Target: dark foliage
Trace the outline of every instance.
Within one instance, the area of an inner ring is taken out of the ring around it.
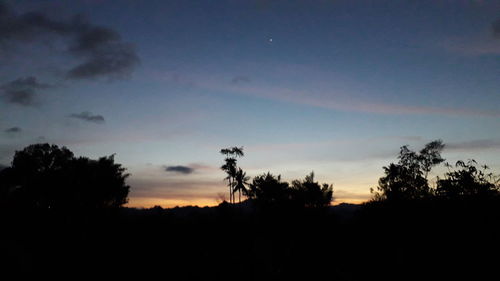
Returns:
[[[281,175],[275,176],[268,172],[268,173],[260,175],[255,177],[249,187],[248,196],[249,198],[254,200],[259,205],[264,207],[277,206],[285,206],[289,201],[289,184],[281,181]]]
[[[436,195],[439,197],[452,200],[472,198],[477,199],[489,199],[500,196],[500,193],[498,183],[498,179],[495,179],[493,173],[486,174],[487,166],[482,166],[483,170],[477,168],[477,162],[473,160],[469,160],[468,162],[458,161],[455,166],[457,170],[446,172],[444,179],[438,179],[436,191]],[[450,168],[452,166],[446,165]]]
[[[444,147],[442,141],[438,140],[429,143],[418,153],[411,150],[406,146],[402,146],[398,158],[399,160],[397,164],[392,163],[387,167],[383,167],[385,176],[379,179],[379,184],[377,188],[378,192],[375,192],[374,200],[381,200],[396,201],[422,199],[428,198],[432,193],[427,180],[427,176],[433,166],[437,165],[445,160],[441,157],[440,153]]]
[[[489,280],[497,276],[500,246],[500,200],[497,180],[474,162],[460,162],[437,182],[437,187],[427,189],[425,197],[409,188],[393,189],[403,192],[401,196],[388,196],[360,205],[329,206],[332,196],[332,187],[315,181],[313,173],[290,184],[269,173],[255,177],[249,185],[247,194],[250,199],[239,204],[223,203],[216,207],[189,207],[166,209],[157,206],[151,209],[111,208],[88,208],[81,212],[60,212],[46,206],[58,206],[65,195],[57,199],[42,195],[54,189],[36,189],[41,186],[60,186],[52,183],[64,183],[79,190],[91,190],[86,196],[95,200],[70,200],[65,202],[104,206],[95,198],[108,198],[105,205],[120,205],[121,200],[110,200],[104,186],[123,185],[123,170],[110,156],[99,159],[75,158],[69,150],[47,145],[36,145],[17,153],[12,166],[0,172],[2,199],[13,196],[13,190],[24,190],[33,198],[42,208],[0,208],[1,229],[0,238],[0,268],[3,275],[13,274],[17,277],[53,278],[75,276],[82,278],[135,278],[148,279],[163,276],[170,280],[427,280],[452,280],[456,279]],[[437,162],[414,160],[418,154],[403,148],[399,163],[386,176],[390,192],[396,183],[402,187],[418,185],[413,182],[407,186],[404,180],[422,180],[428,186],[425,171]],[[238,168],[234,182],[245,184],[245,176]],[[53,181],[43,175],[59,175],[65,180]]]
[[[35,144],[16,152],[11,167],[0,171],[0,201],[3,206],[62,210],[69,209],[75,209],[119,207],[126,203],[129,189],[125,182],[127,175],[121,165],[114,163],[114,156],[104,157],[94,160],[83,157],[76,158],[71,151],[64,147],[60,148],[56,145],[42,144]]]
[[[275,176],[268,172],[268,173],[260,175],[255,177],[250,185],[248,192],[248,197],[254,201],[259,207],[270,208],[315,208],[319,209],[329,206],[333,198],[333,189],[331,185],[325,184],[321,185],[314,181],[314,173],[312,172],[306,176],[304,180],[294,180],[291,185],[286,182],[281,181],[281,175]]]

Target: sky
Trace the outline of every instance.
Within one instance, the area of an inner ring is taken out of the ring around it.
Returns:
[[[306,1],[246,1],[20,0],[0,1],[0,166],[8,166],[15,152],[30,144],[47,142],[67,147],[77,155],[94,158],[115,154],[115,161],[127,168],[131,189],[128,206],[135,207],[201,205],[215,205],[228,196],[223,178],[221,148],[243,145],[245,156],[237,162],[251,177],[270,171],[288,181],[301,178],[313,170],[318,181],[333,184],[335,203],[366,201],[383,173],[382,167],[394,162],[402,144],[418,151],[431,140],[440,139],[447,145],[441,155],[450,163],[463,159],[474,159],[500,174],[500,1],[477,0],[367,1],[338,0]],[[432,176],[442,174],[443,168],[438,166]]]

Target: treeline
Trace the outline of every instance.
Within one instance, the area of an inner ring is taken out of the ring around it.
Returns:
[[[334,193],[332,185],[317,183],[312,172],[303,179],[287,182],[268,172],[250,179],[235,160],[243,156],[243,148],[238,148],[237,157],[229,147],[224,154],[224,167],[231,200],[213,208],[145,209],[123,208],[129,189],[125,182],[127,175],[123,167],[115,162],[112,156],[93,159],[75,157],[69,150],[48,144],[36,144],[15,153],[12,166],[0,171],[0,224],[0,269],[3,274],[34,275],[38,277],[99,276],[115,279],[134,276],[144,279],[160,276],[173,280],[345,280],[457,279],[490,280],[498,275],[500,243],[500,200],[498,182],[493,174],[473,161],[460,161],[453,166],[447,165],[447,172],[434,181],[428,178],[433,168],[446,162],[440,155],[445,145],[440,141],[433,141],[417,152],[406,146],[401,147],[397,162],[386,166],[371,201],[351,209],[334,208],[330,206]]]
[[[48,209],[66,211],[74,209],[92,209],[115,208],[123,206],[128,201],[129,187],[126,183],[127,174],[122,166],[114,162],[114,156],[102,157],[95,160],[84,157],[76,157],[69,149],[55,145],[43,144],[33,144],[20,151],[16,151],[10,166],[0,171],[0,207],[22,209]]]
[[[444,164],[448,171],[441,177],[437,176],[435,186],[431,187],[429,183],[428,176],[433,167],[437,166],[445,161],[441,156],[441,152],[445,146],[439,139],[426,144],[424,148],[418,152],[412,151],[406,146],[401,147],[398,157],[399,161],[383,168],[385,175],[379,179],[379,184],[376,190],[371,189],[374,196],[373,201],[384,202],[401,202],[419,200],[439,199],[440,200],[485,200],[498,199],[500,192],[499,178],[492,173],[487,165],[480,166],[475,160],[471,159],[466,162],[460,160],[454,165],[447,163]]]

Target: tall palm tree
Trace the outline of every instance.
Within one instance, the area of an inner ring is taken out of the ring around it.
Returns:
[[[242,192],[245,196],[247,194],[247,190],[246,186],[247,186],[250,179],[246,174],[240,167],[236,173],[234,180],[235,180],[234,184],[233,195],[234,193],[234,192],[238,191],[239,201],[240,204],[241,202],[241,194]]]
[[[230,199],[230,203],[235,203],[234,185],[235,187],[235,178],[237,173],[237,169],[236,162],[237,162],[236,157],[240,157],[244,156],[243,147],[238,147],[234,147],[226,148],[220,150],[220,153],[225,156],[225,164],[221,166],[221,169],[227,173],[227,177],[224,179],[228,181]]]
[[[223,179],[228,181],[229,192],[230,198],[230,203],[232,203],[233,199],[233,192],[234,180],[233,180],[235,176],[237,171],[236,168],[236,160],[235,158],[227,157],[225,160],[225,164],[221,166],[221,168],[227,175],[228,176]]]

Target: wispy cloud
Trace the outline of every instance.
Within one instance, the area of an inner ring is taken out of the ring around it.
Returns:
[[[271,87],[251,87],[242,85],[225,87],[218,83],[208,82],[210,83],[198,83],[203,87],[209,88],[215,90],[255,97],[280,101],[347,112],[357,112],[388,115],[435,115],[458,116],[467,116],[500,117],[500,110],[494,110],[477,109],[463,108],[439,107],[397,104],[393,103],[384,103],[368,102],[359,98],[357,99],[352,95],[348,95],[344,93],[330,92],[317,92],[311,91],[307,92],[292,90],[287,88]]]
[[[363,193],[355,193],[350,191],[344,190],[335,190],[335,187],[334,190],[334,200],[336,203],[345,202],[360,202],[367,201],[371,198],[371,194],[367,192]]]
[[[46,89],[54,86],[44,83],[38,82],[37,78],[33,76],[23,77],[6,83],[0,86],[0,89],[3,93],[3,98],[9,103],[15,104],[23,106],[34,106],[38,104],[36,100],[37,90],[42,89]]]
[[[92,112],[85,111],[84,112],[78,113],[74,113],[70,115],[69,116],[69,117],[79,119],[88,122],[96,123],[101,124],[99,123],[104,123],[105,121],[104,117],[101,115],[97,115],[90,113]]]
[[[21,128],[17,127],[12,127],[10,128],[9,128],[3,131],[6,133],[11,134],[16,134],[21,132],[22,130]]]
[[[232,78],[231,83],[235,84],[244,83],[249,83],[251,81],[249,77],[245,76],[243,76],[239,75],[241,76],[236,76]]]
[[[438,44],[442,47],[450,52],[466,56],[500,55],[500,40],[496,38],[484,34],[480,36],[475,36],[474,38],[468,37],[448,38]]]
[[[131,196],[140,197],[174,198],[179,198],[183,199],[188,198],[209,198],[216,199],[217,193],[226,191],[225,186],[222,180],[214,180],[186,178],[180,179],[166,178],[144,178],[132,176],[128,181],[129,184],[134,187],[132,190]]]
[[[482,139],[480,140],[475,140],[460,142],[450,143],[446,144],[445,149],[455,151],[476,151],[481,150],[500,149],[500,139]]]
[[[491,25],[494,36],[498,36],[500,39],[500,18],[498,19],[491,24],[493,25]]]

